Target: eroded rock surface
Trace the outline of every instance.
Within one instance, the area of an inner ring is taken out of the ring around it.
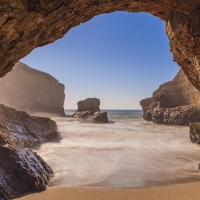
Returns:
[[[144,114],[144,119],[148,121],[153,121],[154,123],[170,125],[188,125],[193,122],[200,122],[200,92],[190,83],[185,75],[181,69],[173,80],[165,83],[158,88],[153,94],[151,98],[144,99],[140,103],[142,107]]]
[[[100,109],[100,100],[96,98],[87,98],[87,99],[80,101],[77,104],[78,108],[74,114],[71,116],[75,118],[87,119],[89,121],[99,122],[104,123],[108,123],[108,121],[107,112],[101,112]]]
[[[55,121],[52,120],[48,118],[31,116],[25,112],[21,111],[18,111],[12,108],[0,104],[0,120],[2,124],[8,128],[10,135],[10,136],[15,143],[19,144],[24,147],[29,147],[35,144],[46,142],[51,139],[57,137],[58,137],[57,125],[56,125]],[[2,130],[1,127],[0,125],[0,130]]]
[[[64,85],[59,83],[55,78],[48,74],[34,69],[20,62],[18,62],[13,69],[7,76],[0,79],[0,103],[18,110],[25,111],[32,114],[35,113],[48,113],[60,115],[64,115],[64,106],[63,108],[65,98],[64,89]]]
[[[191,142],[194,143],[200,144],[200,123],[191,123],[189,127],[190,129],[189,133]],[[199,166],[200,168],[200,165]]]
[[[181,0],[177,1],[171,0],[104,0],[79,0],[75,1],[71,0],[67,1],[65,0],[55,1],[57,0],[45,1],[33,0],[29,1],[23,0],[2,0],[0,3],[0,11],[1,15],[0,20],[0,25],[1,29],[0,36],[1,40],[0,41],[0,77],[4,76],[20,59],[31,52],[34,48],[48,44],[62,37],[72,28],[91,19],[99,14],[108,13],[116,11],[139,12],[147,12],[160,18],[166,23],[166,32],[170,41],[170,48],[173,54],[174,61],[178,63],[191,82],[196,88],[200,89],[200,72],[199,68],[200,64],[200,0]]]
[[[13,142],[10,136],[9,131],[6,127],[2,128],[5,130],[1,130],[2,126],[1,124],[0,133],[0,199],[9,199],[14,198],[21,194],[25,192],[32,192],[41,191],[45,189],[49,179],[53,173],[51,169],[44,161],[40,156],[30,150],[25,149]]]

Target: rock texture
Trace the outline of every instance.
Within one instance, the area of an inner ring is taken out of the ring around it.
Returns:
[[[189,127],[190,129],[189,133],[191,142],[194,143],[200,144],[200,123],[191,123]],[[200,168],[200,165],[199,166]]]
[[[185,75],[181,69],[173,80],[163,84],[153,94],[151,98],[144,99],[140,103],[144,112],[144,119],[148,121],[153,121],[154,123],[172,125],[188,125],[193,122],[200,122],[200,92],[190,83]]]
[[[100,100],[96,98],[87,98],[87,99],[80,101],[77,103],[78,109],[76,110],[80,112],[84,111],[95,110],[97,111],[100,110]]]
[[[71,0],[62,0],[58,1],[54,0],[49,1],[33,0],[28,1],[24,0],[2,0],[0,3],[0,11],[1,15],[0,20],[0,25],[1,29],[0,36],[0,78],[11,70],[15,63],[16,63],[23,57],[31,52],[34,48],[48,44],[62,37],[72,28],[91,19],[92,18],[97,15],[116,11],[139,12],[147,12],[162,19],[166,24],[166,32],[169,38],[171,50],[173,54],[174,61],[178,63],[191,82],[196,88],[200,89],[200,0],[180,0],[176,1],[172,0],[100,0],[79,0],[75,1]]]
[[[44,162],[40,156],[30,150],[24,149],[19,145],[13,142],[9,134],[9,130],[5,127],[1,131],[2,126],[1,124],[0,133],[0,199],[9,199],[14,198],[23,193],[26,192],[40,191],[45,189],[49,179],[53,173],[50,167]]]
[[[77,103],[78,107],[77,111],[72,115],[72,117],[77,118],[87,119],[87,120],[91,121],[104,123],[108,123],[108,121],[107,112],[101,112],[100,109],[100,100],[96,98],[87,98],[87,99],[80,101]]]
[[[51,139],[57,137],[58,137],[57,125],[54,121],[48,118],[31,116],[25,112],[21,111],[17,111],[14,109],[0,104],[0,120],[3,125],[2,127],[6,126],[9,131],[10,134],[9,134],[13,141],[23,147],[29,147],[35,144],[46,142]],[[0,130],[2,130],[1,127],[0,125]]]
[[[25,147],[29,147],[36,143],[37,144],[48,141],[48,140],[58,136],[57,127],[56,123],[52,120],[48,118],[36,117],[31,116],[25,112],[17,111],[14,109],[0,104],[0,199],[9,199],[14,198],[26,192],[40,191],[46,189],[46,186],[52,174],[53,173],[51,169],[40,156],[30,150],[23,148]]]
[[[53,114],[64,115],[64,106],[63,108],[65,96],[64,91],[64,85],[59,83],[55,78],[48,74],[31,68],[24,64],[20,62],[18,62],[13,69],[7,76],[0,79],[0,104],[3,104],[9,106],[18,110],[25,111],[31,113],[40,112],[44,113],[48,112]]]

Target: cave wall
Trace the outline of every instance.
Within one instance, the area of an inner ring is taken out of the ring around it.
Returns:
[[[166,25],[166,32],[170,41],[171,52],[173,53],[173,58],[183,70],[192,84],[198,89],[200,89],[200,24],[200,0],[115,0],[67,0],[58,0],[60,1],[52,0],[0,0],[0,25],[1,29],[0,36],[0,78],[7,74],[20,59],[31,52],[34,48],[51,43],[62,37],[72,28],[91,19],[92,18],[97,15],[116,11],[139,12],[147,12],[165,21]]]
[[[37,70],[30,67],[20,62],[18,62],[14,67],[12,71],[6,76],[0,79],[0,103],[18,110],[25,111],[32,114],[38,112],[49,113],[61,115],[64,115],[64,99],[65,101],[64,85],[58,82],[55,78],[48,74]]]

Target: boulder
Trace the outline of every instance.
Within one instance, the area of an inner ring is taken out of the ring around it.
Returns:
[[[47,185],[48,181],[53,173],[51,168],[47,165],[41,157],[32,151],[23,148],[19,145],[15,144],[9,134],[9,130],[1,124],[0,131],[0,199],[11,199],[23,194],[25,192],[33,192],[45,190]]]
[[[108,123],[108,121],[107,112],[103,112],[97,111],[97,113],[96,111],[92,117],[94,121],[96,121],[104,123]]]
[[[189,130],[190,128],[189,133],[190,139],[192,143],[195,143],[200,144],[200,123],[191,123],[189,126]]]

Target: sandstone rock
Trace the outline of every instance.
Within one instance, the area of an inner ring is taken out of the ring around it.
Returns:
[[[4,132],[9,131],[10,136],[15,143],[19,144],[24,147],[29,147],[33,145],[34,144],[45,142],[55,137],[58,137],[57,125],[54,121],[48,118],[31,116],[25,112],[21,111],[18,111],[14,109],[0,104],[0,130]],[[5,130],[5,126],[7,127]]]
[[[33,1],[17,0],[13,1],[7,0],[2,0],[0,6],[1,16],[0,25],[1,29],[0,36],[0,47],[1,45],[0,54],[0,77],[1,77],[8,73],[17,62],[23,57],[31,52],[34,48],[51,43],[60,38],[72,28],[91,19],[95,16],[116,11],[139,12],[147,12],[162,19],[166,25],[166,32],[170,41],[170,48],[173,54],[174,61],[178,63],[191,82],[196,88],[200,89],[200,73],[199,69],[200,61],[200,5],[200,0],[181,0],[177,1],[171,0],[117,0],[80,0],[74,1],[70,0],[48,1]]]
[[[191,142],[194,143],[200,144],[200,123],[191,123],[189,126],[190,130],[189,133]]]
[[[1,126],[0,132],[0,199],[8,199],[15,198],[25,192],[31,192],[40,191],[45,189],[49,179],[53,173],[50,167],[44,162],[42,158],[35,153],[30,150],[24,149],[20,146],[15,144],[12,140],[9,135],[1,131],[2,127]],[[6,131],[6,126],[4,128]]]
[[[72,117],[77,118],[87,119],[87,120],[91,121],[104,123],[108,123],[108,121],[107,112],[101,112],[100,109],[100,100],[96,98],[87,98],[87,99],[80,101],[77,103],[78,107],[77,111],[72,115]]]
[[[87,98],[87,99],[80,101],[77,103],[78,107],[77,111],[81,112],[83,111],[87,111],[100,110],[99,105],[100,107],[100,100],[96,98]]]
[[[147,121],[151,121],[157,124],[172,125],[176,125],[187,126],[191,123],[196,122],[200,122],[200,106],[190,105],[186,106],[182,106],[173,108],[160,108],[151,110],[151,111],[149,110],[144,117]]]
[[[148,121],[153,121],[154,123],[172,125],[188,125],[192,122],[200,122],[200,92],[190,83],[185,75],[181,69],[173,80],[163,84],[154,92],[152,97],[143,100],[139,103],[142,107],[144,113],[143,118]]]
[[[20,62],[18,62],[10,73],[5,77],[0,79],[0,104],[5,104],[3,105],[9,106],[18,110],[25,111],[32,114],[38,112],[46,113],[46,112],[59,115],[64,115],[64,108],[63,106],[65,97],[64,90],[64,85],[59,83],[55,78],[48,74],[31,68],[24,64]]]

